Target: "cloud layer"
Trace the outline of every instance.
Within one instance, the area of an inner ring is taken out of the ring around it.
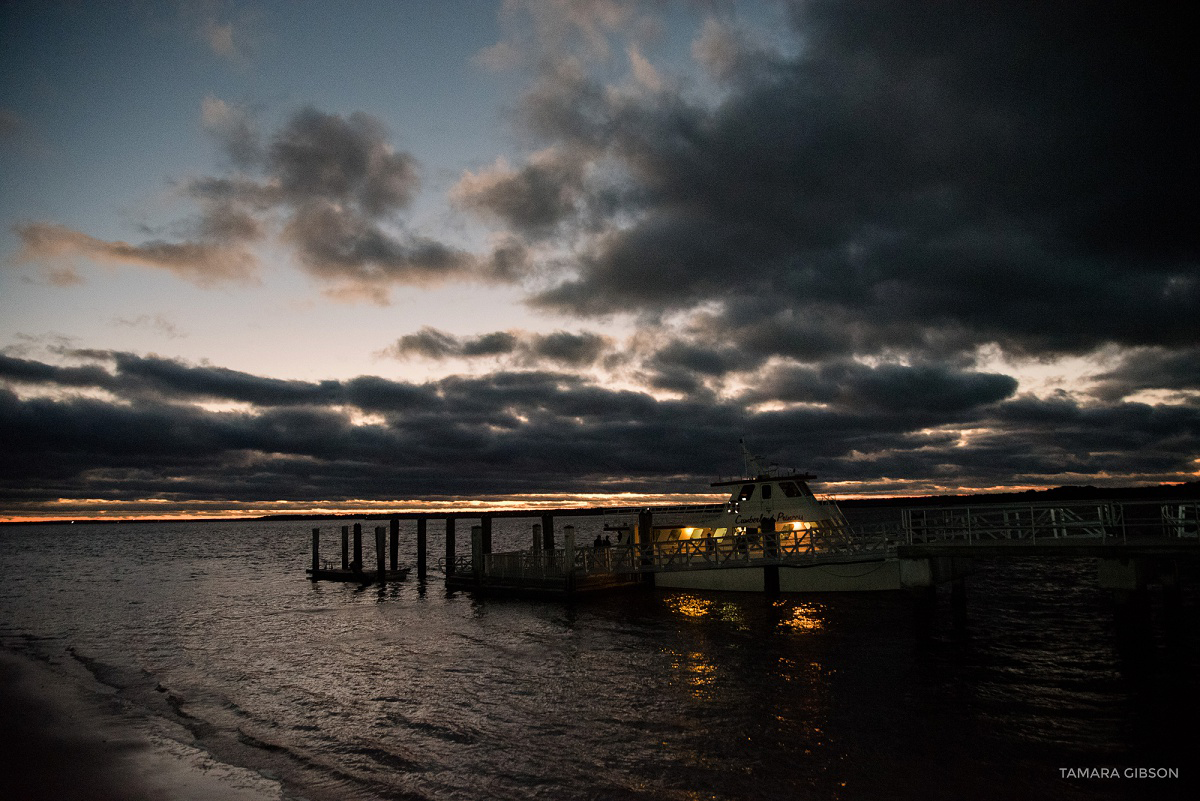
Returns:
[[[962,1],[919,10],[895,3],[792,3],[786,46],[772,46],[726,19],[711,17],[696,32],[692,52],[713,88],[694,92],[685,79],[647,82],[632,49],[627,83],[615,84],[584,57],[605,27],[564,14],[554,31],[577,30],[588,45],[545,57],[519,109],[520,122],[544,147],[525,164],[466,174],[457,190],[459,201],[533,244],[555,235],[574,256],[556,284],[531,298],[539,308],[595,316],[629,310],[659,315],[716,303],[710,339],[760,348],[765,328],[781,334],[776,354],[790,357],[968,350],[993,342],[1013,354],[1044,357],[1090,352],[1107,344],[1178,347],[1195,343],[1194,318],[1200,307],[1194,132],[1169,110],[1189,105],[1197,71],[1176,13],[1105,5],[1103,11],[1065,3],[1004,5]]]
[[[558,369],[507,371],[414,383],[371,376],[315,382],[273,379],[213,366],[123,352],[78,350],[62,352],[67,364],[0,355],[0,434],[7,445],[0,470],[0,503],[10,510],[34,509],[53,499],[146,500],[218,502],[431,499],[487,494],[649,491],[702,492],[710,479],[739,470],[737,440],[743,436],[770,460],[816,471],[827,481],[848,482],[860,492],[1057,483],[1074,478],[1103,483],[1169,480],[1194,472],[1200,445],[1200,411],[1191,406],[1162,407],[1124,401],[1085,404],[1066,398],[1046,400],[1014,394],[1014,381],[1006,376],[929,367],[833,365],[808,375],[782,370],[761,386],[720,399],[707,396],[668,398],[602,385]],[[471,343],[448,339],[457,354]],[[773,408],[754,408],[768,399],[779,401]],[[548,346],[544,358],[562,354]]]

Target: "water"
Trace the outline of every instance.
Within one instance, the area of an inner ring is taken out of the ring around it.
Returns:
[[[281,779],[287,796],[314,799],[949,799],[1190,797],[1195,788],[1200,655],[1195,591],[1188,589],[1180,613],[1155,601],[1147,617],[1118,627],[1109,594],[1096,588],[1093,563],[986,562],[970,580],[967,619],[957,621],[945,596],[935,607],[907,594],[831,594],[773,599],[755,595],[650,591],[568,602],[481,599],[445,590],[435,572],[423,587],[416,579],[382,588],[305,581],[311,526],[304,522],[11,527],[0,528],[0,645],[59,664],[81,665],[146,716],[181,723],[215,758]],[[1178,767],[1180,779],[1063,779],[1060,767]],[[529,521],[496,520],[495,550],[526,546]],[[403,525],[401,562],[415,560],[415,534]],[[336,556],[338,541],[329,525],[323,527],[325,555]],[[441,526],[432,523],[429,553],[442,555]]]

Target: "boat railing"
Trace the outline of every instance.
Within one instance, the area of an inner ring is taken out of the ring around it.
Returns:
[[[870,534],[851,530],[842,524],[831,522],[805,529],[693,538],[641,544],[631,543],[534,551],[515,551],[483,555],[483,576],[505,579],[558,579],[570,574],[575,576],[704,569],[748,565],[809,563],[861,555],[884,555],[899,543],[895,527]],[[458,570],[467,574],[473,569],[469,559]]]

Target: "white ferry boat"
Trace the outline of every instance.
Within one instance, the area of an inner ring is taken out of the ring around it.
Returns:
[[[652,565],[655,586],[688,589],[783,592],[892,590],[922,582],[922,577],[901,574],[903,568],[887,538],[853,530],[833,499],[817,497],[807,483],[817,477],[806,473],[778,474],[751,455],[742,443],[747,477],[715,482],[710,486],[731,488],[731,495],[722,507],[653,510],[648,526],[630,520],[615,528],[622,530],[625,543],[635,538],[634,545]]]

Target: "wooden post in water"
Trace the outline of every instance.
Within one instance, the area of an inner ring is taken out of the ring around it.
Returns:
[[[394,571],[398,570],[399,521],[399,518],[393,517],[390,522],[390,569]]]
[[[542,550],[542,528],[540,524],[532,524],[532,551],[539,554]]]
[[[555,545],[554,540],[553,517],[551,514],[543,514],[541,520],[543,543],[543,550],[548,551],[554,550]]]
[[[488,554],[492,554],[492,518],[488,514],[481,517],[481,528],[483,553]]]
[[[455,518],[451,517],[446,517],[446,538],[445,543],[446,563],[446,567],[445,571],[447,576],[453,575],[455,572],[456,549],[455,544]]]
[[[484,559],[483,550],[483,543],[482,526],[477,525],[471,527],[471,540],[472,568],[474,579],[477,584],[481,583],[483,572],[483,563]]]
[[[776,520],[768,516],[764,516],[761,521],[761,530],[763,539],[764,551],[764,556],[769,559],[779,559],[779,544],[780,540],[779,533],[776,529]]]
[[[344,570],[349,570],[349,526],[341,526],[341,568]]]
[[[417,575],[419,580],[424,580],[426,576],[427,548],[427,519],[423,517],[417,518]]]
[[[563,569],[564,573],[565,589],[568,593],[573,591],[574,587],[575,559],[575,530],[573,526],[568,525],[563,528],[564,556],[564,564]]]
[[[319,546],[320,528],[312,528],[312,578],[315,582],[318,578],[317,574],[320,568],[319,551]]]
[[[353,525],[354,551],[354,559],[353,563],[356,570],[361,571],[363,567],[362,554],[362,528],[361,524],[357,523]]]
[[[386,535],[386,527],[382,526],[375,527],[375,543],[378,577],[380,584],[385,583],[386,579],[385,545]]]

